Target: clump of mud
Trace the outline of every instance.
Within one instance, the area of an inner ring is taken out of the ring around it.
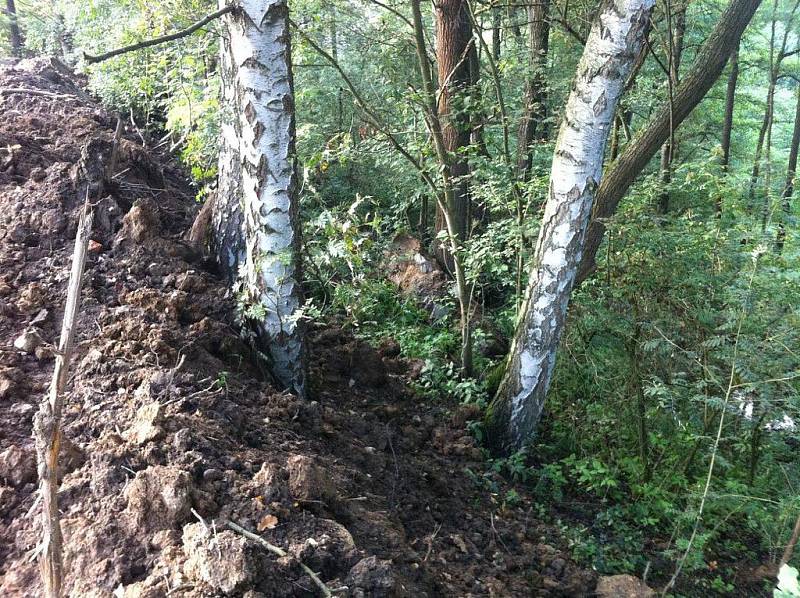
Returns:
[[[553,531],[530,518],[531,505],[501,509],[487,487],[502,487],[502,479],[478,486],[465,470],[483,471],[480,452],[464,429],[470,410],[428,405],[405,384],[408,367],[391,344],[377,351],[334,327],[313,331],[312,400],[302,401],[276,391],[232,326],[232,303],[221,280],[183,239],[196,212],[191,189],[174,162],[126,130],[113,171],[98,185],[97,167],[106,168],[116,121],[81,90],[81,82],[57,63],[39,60],[0,67],[0,87],[39,91],[0,95],[0,513],[0,596],[28,596],[38,594],[36,468],[31,432],[32,417],[51,375],[78,212],[87,192],[96,204],[97,224],[87,266],[76,347],[66,407],[59,496],[65,540],[66,594],[73,596],[317,596],[320,592],[298,563],[311,567],[337,595],[369,597],[583,595],[594,590],[595,576],[576,567],[557,547]],[[226,527],[229,520],[288,552],[282,559]]]

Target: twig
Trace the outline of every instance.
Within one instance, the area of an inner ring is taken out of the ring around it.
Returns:
[[[50,598],[59,598],[63,581],[62,538],[57,500],[58,480],[58,460],[61,437],[61,418],[64,400],[64,391],[68,378],[68,373],[74,338],[84,269],[93,216],[87,190],[86,198],[79,222],[75,243],[62,328],[52,381],[47,398],[42,402],[34,422],[34,434],[37,453],[40,496],[43,500],[42,519],[42,551],[39,559],[45,597]]]
[[[143,41],[116,49],[99,55],[90,55],[84,51],[84,58],[88,64],[95,64],[116,56],[182,38],[187,36],[193,33],[211,21],[235,10],[235,4],[229,4],[223,8],[201,19],[185,29],[174,33]]]
[[[285,557],[289,555],[283,549],[271,544],[258,535],[247,530],[230,521],[226,521],[226,526],[233,531],[238,533],[249,539],[259,543],[269,551],[279,557]],[[298,564],[309,576],[314,583],[319,587],[321,592],[324,597],[328,598],[332,596],[330,588],[318,577],[316,573],[303,563],[298,560]]]

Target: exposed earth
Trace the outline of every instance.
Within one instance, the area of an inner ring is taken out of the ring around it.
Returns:
[[[511,508],[467,471],[505,491],[503,479],[490,477],[465,424],[477,415],[465,406],[427,403],[409,384],[420,367],[402,358],[393,342],[375,349],[334,325],[312,330],[312,398],[305,402],[276,390],[235,330],[231,298],[209,261],[185,239],[198,210],[193,191],[175,161],[130,126],[125,127],[115,164],[110,164],[116,120],[81,90],[81,81],[57,63],[40,60],[0,65],[0,533],[0,596],[38,595],[40,586],[35,559],[39,520],[31,421],[51,379],[78,214],[87,192],[95,207],[95,227],[88,260],[65,412],[60,503],[65,540],[66,594],[73,596],[320,596],[320,591],[298,563],[314,569],[336,596],[593,596],[598,577],[572,563],[556,531],[536,521],[530,496]],[[229,520],[288,552],[281,559],[225,525]]]

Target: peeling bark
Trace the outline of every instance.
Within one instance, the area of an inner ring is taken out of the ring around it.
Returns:
[[[246,318],[252,326],[257,344],[269,358],[271,371],[279,383],[300,396],[305,395],[305,349],[299,316],[302,300],[299,271],[299,229],[294,141],[295,131],[287,0],[244,0],[238,10],[226,17],[228,38],[222,48],[223,99],[227,113],[223,115],[223,144],[220,160],[220,195],[216,203],[213,221],[218,259],[229,276],[234,275]]]
[[[504,378],[486,416],[490,440],[499,450],[508,451],[521,448],[534,432],[540,418],[546,394],[555,363],[556,354],[597,186],[600,180],[604,153],[619,97],[642,43],[654,0],[618,0],[604,4],[587,40],[566,107],[552,162],[550,188],[532,266],[531,275]]]

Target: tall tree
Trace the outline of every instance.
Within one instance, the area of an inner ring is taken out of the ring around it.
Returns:
[[[727,173],[730,162],[730,153],[736,90],[738,81],[739,71],[739,53],[738,48],[732,54],[730,60],[730,70],[727,82],[723,126],[721,141],[721,165],[723,172]]]
[[[537,127],[539,140],[546,138],[547,132],[544,122],[546,114],[547,86],[547,76],[546,72],[549,43],[549,0],[537,0],[528,5],[529,43],[529,75],[525,85],[523,114],[520,121],[517,138],[517,180],[524,181],[529,175],[532,158],[531,144],[537,137]]]
[[[673,102],[673,90],[677,87],[680,77],[680,67],[683,51],[686,26],[686,7],[682,6],[674,16],[668,15],[668,20],[670,27],[668,34],[668,75],[669,101]],[[659,199],[659,212],[665,214],[669,207],[669,187],[672,177],[672,163],[677,147],[674,134],[677,127],[674,122],[670,128],[670,135],[667,141],[662,145],[660,166],[661,174],[661,180],[663,187]]]
[[[9,20],[9,43],[12,56],[18,57],[22,57],[22,37],[18,22],[15,0],[6,0],[6,9],[5,11]]]
[[[237,288],[245,308],[244,315],[252,326],[257,344],[269,358],[271,371],[279,383],[301,396],[305,395],[305,347],[299,315],[302,303],[299,262],[300,228],[298,218],[298,196],[294,150],[295,130],[287,0],[244,0],[238,9],[225,17],[227,40],[221,46],[221,76],[223,80],[223,130],[229,133],[223,136],[219,189],[220,194],[215,205],[214,230],[220,260],[227,269],[237,268]]]
[[[673,95],[672,107],[668,102],[659,108],[649,122],[639,132],[613,164],[598,187],[592,221],[587,232],[577,279],[578,284],[595,269],[595,258],[603,237],[605,228],[603,221],[613,215],[619,203],[633,182],[668,138],[671,128],[681,123],[704,97],[722,72],[733,49],[737,47],[742,34],[762,0],[732,0],[698,52],[692,67],[686,74]]]
[[[795,117],[785,182],[783,191],[781,196],[782,200],[782,205],[786,218],[791,214],[791,201],[794,194],[794,186],[797,168],[798,156],[798,151],[800,148],[800,85],[796,91],[797,100]],[[781,253],[784,247],[786,238],[786,225],[784,221],[779,221],[776,242],[777,253]]]
[[[470,217],[470,205],[468,177],[469,167],[464,151],[470,144],[471,136],[469,115],[458,104],[468,89],[471,80],[470,67],[470,47],[474,50],[469,10],[466,0],[440,0],[435,3],[436,41],[436,55],[438,70],[438,115],[444,147],[450,156],[450,171],[453,187],[452,204],[450,208],[456,233],[461,241],[467,239]],[[437,256],[452,272],[453,263],[446,243],[436,243]],[[444,211],[437,209],[435,231],[437,235],[447,230]]]
[[[796,0],[787,19],[783,24],[783,33],[780,47],[776,47],[777,24],[784,20],[778,13],[778,0],[774,0],[772,14],[770,32],[770,47],[768,77],[768,83],[764,114],[756,145],[749,189],[749,198],[753,198],[760,174],[762,158],[764,151],[765,141],[771,138],[771,133],[774,115],[774,103],[777,84],[780,77],[782,64],[786,58],[796,53],[797,50],[787,51],[789,37],[793,30],[793,25],[796,13],[800,4],[800,0]]]
[[[596,189],[601,177],[605,147],[620,94],[642,43],[654,0],[618,0],[603,5],[588,37],[565,110],[552,162],[549,193],[534,255],[530,279],[504,377],[487,414],[487,426],[491,443],[506,451],[520,448],[534,431],[539,419],[555,362],[556,349],[561,335],[586,229],[589,222]]]

